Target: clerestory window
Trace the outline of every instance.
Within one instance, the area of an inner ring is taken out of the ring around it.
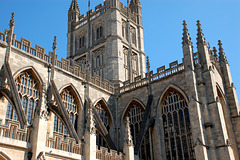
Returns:
[[[33,117],[35,109],[38,106],[40,93],[39,88],[39,84],[36,79],[33,78],[33,74],[30,73],[32,72],[23,72],[17,77],[15,81],[16,85],[20,98],[22,102],[22,106],[26,117],[27,119],[28,124],[31,124],[33,120]],[[6,115],[6,119],[11,119],[17,121],[18,121],[18,118],[15,110],[11,104],[9,103],[8,103]]]
[[[191,128],[190,121],[188,106],[185,99],[184,98],[178,91],[172,89],[167,92],[162,104],[162,116],[164,133],[164,137],[166,156],[167,159],[175,159],[184,160],[188,159],[195,160],[195,155],[193,145]]]
[[[129,111],[128,109],[127,116],[129,117],[131,132],[132,137],[134,144],[135,145],[140,132],[141,126],[141,122],[143,119],[144,114],[144,110],[140,103],[139,103],[136,101],[132,101],[129,106]],[[141,160],[150,159],[150,160],[153,159],[153,154],[152,137],[150,129],[148,129],[143,139],[141,144],[139,153],[139,157]]]
[[[72,123],[76,131],[77,129],[78,111],[78,107],[75,96],[74,96],[69,87],[67,87],[62,91],[60,95],[62,99],[62,101],[69,115],[70,120]],[[58,116],[54,115],[54,132],[63,133],[61,134],[67,135],[68,133],[68,132],[65,126],[61,120]]]
[[[110,126],[109,122],[110,123],[109,113],[107,112],[105,104],[101,101],[97,103],[95,107],[96,110],[101,119],[107,130],[109,133]],[[100,149],[100,146],[104,147],[108,147],[107,144],[107,143],[98,130],[97,131],[96,139],[96,143],[99,149]]]

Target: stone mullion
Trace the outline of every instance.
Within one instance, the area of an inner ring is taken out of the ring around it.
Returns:
[[[178,135],[180,139],[181,143],[181,148],[183,159],[185,159],[184,156],[185,158],[184,153],[183,147],[182,138],[181,128],[179,115],[180,108],[177,113],[178,123],[179,131],[179,135]],[[178,100],[179,108],[180,106],[180,101]],[[179,96],[179,98],[180,98],[180,97]]]
[[[153,160],[153,156],[152,143],[152,135],[150,129],[148,129],[149,135],[150,151],[151,159],[152,160]]]
[[[168,127],[167,126],[168,132],[168,137],[167,138],[169,146],[168,145],[170,152],[170,156],[172,160],[172,153],[170,140],[170,136],[169,127],[170,129],[168,119],[168,114],[166,114],[167,125]],[[169,106],[168,105],[168,107],[169,107]]]
[[[190,157],[190,154],[188,142],[187,132],[188,134],[186,126],[185,114],[185,110],[184,112],[185,108],[188,108],[186,106],[186,102],[185,104],[185,107],[183,109],[183,119],[184,123],[185,133],[184,132],[183,137],[185,134],[186,138],[186,142],[188,143],[186,143],[189,157]]]
[[[178,159],[178,155],[177,148],[178,150],[177,146],[176,139],[175,124],[176,122],[174,120],[174,114],[173,114],[175,110],[175,107],[173,112],[172,110],[172,114],[171,112],[172,116],[172,119],[174,132],[174,140],[176,151],[176,156]],[[173,104],[172,104],[173,106],[175,105]]]

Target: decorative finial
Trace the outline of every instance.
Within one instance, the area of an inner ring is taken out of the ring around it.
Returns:
[[[227,63],[227,59],[224,52],[222,47],[222,43],[221,40],[218,40],[219,50],[219,59],[221,60],[225,60]]]
[[[216,47],[213,47],[213,51],[215,59],[216,58],[218,58],[217,51]]]
[[[54,37],[53,48],[52,46],[53,50],[56,50],[57,46],[57,37],[55,35]]]
[[[218,54],[217,53],[216,47],[213,47],[214,56]]]
[[[10,13],[12,14],[11,19],[9,24],[10,28],[14,27],[15,23],[15,18],[14,20],[15,16],[15,13],[14,12]]]
[[[90,12],[90,0],[88,2],[88,9]]]
[[[150,67],[149,56],[147,56],[147,71],[150,72]]]
[[[221,40],[218,40],[219,50],[220,52],[220,50],[223,51]]]
[[[89,110],[88,125],[88,127],[90,134],[96,134],[96,130],[94,117],[93,110],[91,107]]]
[[[198,19],[197,24],[198,27],[197,32],[198,30],[197,37],[197,44],[201,43],[202,44],[206,44],[205,40],[204,35],[202,32],[200,21]]]
[[[130,122],[129,117],[126,117],[125,126],[125,138],[124,138],[127,145],[129,146],[133,146],[133,142],[131,134]]]
[[[183,24],[183,35],[182,33],[183,37],[182,40],[183,40],[182,44],[184,45],[185,44],[192,44],[191,39],[189,36],[189,35],[186,22],[184,19]]]

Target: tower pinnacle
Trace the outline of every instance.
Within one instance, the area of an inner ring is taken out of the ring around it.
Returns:
[[[52,46],[53,50],[56,50],[57,46],[57,42],[56,41],[57,37],[55,35],[54,37],[53,48]]]
[[[15,13],[14,12],[10,13],[12,14],[11,19],[9,24],[10,28],[14,27],[15,23],[15,18],[14,20],[15,16]]]
[[[71,7],[70,5],[69,11],[75,11],[80,13],[80,12],[77,0],[72,0]]]
[[[183,37],[182,40],[183,40],[182,44],[184,45],[185,44],[192,44],[191,39],[189,36],[189,35],[186,22],[184,19],[183,24],[183,35],[182,33]]]
[[[148,74],[150,71],[150,67],[149,56],[147,56],[147,68]]]
[[[228,61],[227,60],[227,59],[224,52],[222,47],[222,43],[221,40],[218,40],[219,50],[219,59],[222,60]]]
[[[204,35],[202,32],[200,21],[198,19],[197,24],[198,27],[197,32],[198,30],[197,37],[197,44],[206,44],[205,40]]]

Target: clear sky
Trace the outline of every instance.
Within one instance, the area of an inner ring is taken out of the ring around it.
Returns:
[[[155,73],[157,68],[164,65],[168,66],[169,63],[177,60],[181,63],[183,58],[182,49],[182,21],[186,20],[188,27],[194,46],[194,52],[196,52],[196,34],[197,32],[196,21],[200,20],[206,40],[212,47],[216,46],[218,49],[217,43],[219,39],[222,40],[224,51],[229,62],[233,80],[238,94],[238,100],[240,96],[240,0],[155,0],[140,0],[142,5],[143,15],[145,50],[146,54],[150,57],[151,68]],[[12,11],[15,11],[15,27],[14,31],[17,35],[18,40],[23,37],[31,41],[33,46],[37,44],[45,48],[47,52],[52,50],[53,37],[56,35],[58,44],[57,53],[60,58],[65,58],[67,54],[67,14],[72,0],[0,0],[1,9],[0,20],[0,32],[3,32],[10,27],[8,26]],[[82,15],[87,12],[88,0],[78,0],[80,10]],[[103,3],[103,0],[91,0],[91,8],[94,9],[96,5]],[[127,0],[121,1],[126,5]]]

